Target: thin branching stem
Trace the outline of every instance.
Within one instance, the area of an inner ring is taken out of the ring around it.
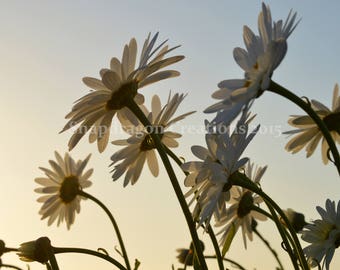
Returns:
[[[216,237],[212,228],[210,224],[207,227],[208,233],[212,242],[216,256],[216,257],[218,264],[220,270],[224,270],[223,260],[219,247]]]
[[[223,260],[230,263],[235,266],[239,268],[241,270],[245,270],[247,269],[235,261],[231,259],[227,258],[224,257]],[[215,259],[216,257],[216,255],[206,255],[205,258],[210,259]]]
[[[270,244],[262,235],[255,227],[253,230],[256,235],[260,238],[265,245],[273,255],[275,258],[278,264],[279,264],[280,270],[284,270],[284,268],[280,259],[276,251],[272,248]]]
[[[322,133],[327,142],[334,159],[334,163],[338,171],[339,176],[340,174],[340,158],[338,150],[330,133],[330,132],[325,124],[320,118],[317,113],[313,110],[311,106],[302,99],[297,96],[284,87],[278,84],[273,81],[272,80],[268,90],[269,91],[270,91],[277,94],[282,96],[288,99],[297,105],[307,113],[314,121]]]
[[[116,260],[109,256],[105,254],[91,250],[87,249],[80,248],[58,247],[53,247],[54,254],[71,253],[77,253],[90,255],[98,257],[107,261],[116,266],[118,269],[123,270],[127,270],[125,267]]]
[[[106,206],[99,200],[95,197],[83,191],[79,191],[79,195],[80,195],[91,200],[101,207],[108,216],[113,226],[118,239],[119,243],[122,253],[126,266],[127,270],[131,270],[131,268],[128,257],[125,247],[124,242],[121,235],[118,224],[117,223],[112,214]]]
[[[231,176],[231,180],[234,184],[239,185],[252,191],[261,196],[265,201],[270,210],[273,217],[276,221],[276,215],[275,211],[276,211],[284,221],[289,232],[292,238],[292,242],[298,255],[299,260],[303,269],[309,269],[309,267],[305,257],[300,243],[295,231],[287,217],[281,208],[277,204],[274,200],[273,200],[255,184],[247,177],[241,173],[237,173]],[[277,224],[279,230],[283,226],[278,218],[276,225]],[[274,212],[270,209],[274,208],[275,210]]]
[[[208,269],[204,258],[202,248],[196,231],[195,224],[193,220],[189,209],[176,176],[163,145],[158,135],[154,133],[150,133],[150,135],[160,156],[165,167],[181,207],[190,231],[191,236],[194,246],[195,251],[198,257],[199,263],[203,270],[207,270]],[[136,116],[141,122],[145,126],[152,126],[152,125],[137,104],[132,99],[128,102],[127,106]]]

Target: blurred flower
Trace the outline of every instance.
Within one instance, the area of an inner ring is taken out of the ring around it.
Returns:
[[[307,223],[306,223],[304,215],[301,213],[295,212],[293,209],[289,208],[286,210],[284,210],[284,212],[289,221],[296,233],[300,232]],[[282,224],[286,225],[286,224],[282,218],[280,220]]]
[[[42,237],[38,239],[37,240],[23,243],[20,246],[17,254],[21,260],[28,262],[31,262],[36,261],[41,263],[44,264],[48,262],[52,248],[50,244],[50,240],[46,237]]]
[[[134,100],[137,104],[142,105],[144,101],[144,96],[136,92],[138,89],[161,80],[179,76],[180,72],[173,70],[158,71],[161,69],[183,59],[183,56],[176,56],[164,58],[166,54],[178,47],[168,48],[165,41],[154,49],[158,33],[150,40],[150,33],[145,41],[142,49],[138,66],[136,68],[137,45],[136,40],[132,38],[129,44],[125,46],[121,62],[116,58],[112,58],[110,65],[110,69],[102,69],[100,72],[101,79],[87,77],[83,78],[83,82],[89,87],[94,90],[88,94],[77,100],[70,113],[65,116],[69,120],[61,132],[81,123],[70,139],[69,144],[70,151],[88,131],[92,128],[89,138],[90,143],[97,141],[98,149],[100,153],[106,148],[109,138],[111,123],[115,113],[123,126],[137,121],[132,112],[126,107],[128,102]]]
[[[298,152],[306,146],[307,158],[311,156],[314,152],[319,142],[322,137],[322,159],[324,164],[328,164],[328,151],[329,147],[327,141],[323,138],[322,133],[319,128],[311,117],[307,115],[292,115],[288,122],[292,126],[298,128],[297,130],[292,130],[283,133],[288,134],[298,134],[289,141],[286,146],[286,150],[291,152],[294,154]],[[339,87],[337,83],[334,88],[333,95],[332,110],[331,110],[320,102],[313,100],[311,102],[311,107],[323,121],[327,127],[333,139],[338,143],[340,143],[340,104]]]
[[[295,21],[297,14],[290,12],[284,24],[282,20],[272,22],[270,8],[263,3],[262,6],[262,12],[260,12],[258,20],[259,36],[255,35],[247,26],[244,26],[243,35],[246,50],[238,47],[233,50],[234,58],[237,63],[245,72],[244,79],[238,79],[224,80],[218,84],[219,90],[213,93],[212,97],[221,101],[209,107],[204,111],[207,113],[213,113],[217,112],[217,115],[213,121],[217,123],[224,122],[227,126],[241,111],[243,106],[251,100],[260,96],[264,90],[268,89],[270,83],[270,79],[274,71],[279,65],[283,59],[287,51],[287,40],[297,25]]]
[[[40,167],[47,177],[40,177],[35,179],[36,182],[44,187],[34,189],[37,193],[45,194],[38,199],[38,202],[44,203],[38,213],[42,215],[42,219],[48,218],[48,226],[58,219],[57,224],[58,225],[65,220],[68,230],[74,222],[75,218],[75,214],[80,212],[80,201],[85,198],[78,195],[81,190],[90,186],[92,183],[88,180],[93,173],[93,169],[90,169],[84,172],[85,166],[87,165],[90,155],[87,156],[85,160],[81,161],[81,160],[76,161],[66,153],[63,159],[56,151],[55,153],[56,161],[50,160],[49,162],[52,169]]]
[[[247,248],[246,235],[250,241],[252,241],[253,223],[253,219],[262,221],[268,219],[264,215],[260,213],[253,209],[254,205],[259,205],[263,200],[260,196],[247,189],[236,186],[235,185],[233,195],[229,202],[231,205],[226,208],[221,218],[216,224],[216,226],[224,226],[224,228],[218,233],[223,235],[220,240],[221,245],[224,245],[229,232],[232,228],[236,232],[241,226],[242,230],[242,234],[245,248]],[[256,184],[260,184],[259,183],[268,166],[260,167],[254,167],[253,163],[248,162],[245,167],[245,175]]]
[[[192,187],[185,196],[187,197],[194,193],[193,199],[189,203],[189,205],[197,201],[193,214],[194,219],[198,218],[199,226],[205,222],[209,224],[213,213],[218,220],[221,210],[225,208],[225,202],[229,200],[232,189],[232,185],[228,179],[235,172],[247,162],[249,158],[240,158],[246,147],[253,138],[258,130],[259,126],[248,135],[248,124],[250,120],[247,119],[249,115],[246,109],[231,134],[228,127],[224,133],[206,134],[206,142],[208,149],[201,146],[194,146],[191,148],[194,155],[203,161],[197,161],[187,162],[182,165],[182,169],[189,173],[186,178],[184,184],[188,187]]]
[[[329,266],[334,254],[336,248],[338,248],[340,244],[340,200],[338,203],[336,209],[335,202],[327,199],[325,204],[326,208],[324,209],[319,206],[316,208],[322,219],[315,220],[312,224],[307,224],[302,232],[301,238],[305,241],[311,244],[304,248],[303,250],[308,259],[308,261],[312,267],[317,267],[315,266],[321,265],[323,259],[323,266],[326,266],[326,270],[329,270]]]
[[[131,130],[132,136],[125,140],[121,140],[113,141],[112,144],[125,146],[124,148],[112,155],[111,159],[114,166],[112,179],[116,180],[125,173],[124,187],[130,182],[134,185],[137,181],[143,168],[145,161],[147,161],[148,166],[153,176],[157,177],[159,172],[158,162],[156,156],[155,144],[150,135],[150,132],[158,134],[161,138],[161,142],[167,147],[177,147],[178,143],[175,139],[181,137],[181,134],[166,130],[169,126],[183,119],[187,116],[193,113],[193,112],[186,113],[172,119],[171,119],[179,106],[185,97],[183,94],[175,94],[172,98],[169,94],[168,103],[162,108],[160,100],[158,96],[154,95],[152,99],[152,113],[146,113],[152,126],[144,127],[141,124],[133,130]],[[120,163],[116,165],[119,161]]]
[[[193,243],[191,243],[189,249],[177,249],[176,251],[179,253],[177,257],[179,262],[187,266],[191,266],[193,265],[194,253],[194,247]],[[203,242],[201,240],[200,242],[201,246],[203,251],[204,251],[205,247]]]

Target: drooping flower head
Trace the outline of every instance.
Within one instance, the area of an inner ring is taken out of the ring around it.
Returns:
[[[154,94],[152,101],[152,112],[148,113],[148,118],[152,126],[148,127],[139,126],[132,130],[132,136],[125,140],[120,140],[114,141],[112,144],[126,146],[111,156],[112,164],[114,166],[112,178],[116,180],[125,173],[124,186],[128,185],[128,183],[135,184],[139,178],[145,162],[146,161],[153,176],[157,177],[159,172],[158,162],[156,156],[155,144],[150,134],[151,131],[161,137],[161,141],[165,146],[170,148],[178,146],[177,138],[181,137],[181,134],[167,130],[171,125],[183,119],[194,112],[189,112],[176,117],[172,119],[178,107],[186,96],[182,94],[175,94],[172,98],[169,94],[168,103],[162,107],[158,96]]]
[[[296,233],[299,233],[307,223],[306,223],[304,215],[301,213],[299,213],[290,208],[286,209],[288,210],[283,210],[286,216],[293,228]],[[282,218],[280,220],[282,224],[286,226],[286,224]]]
[[[87,77],[83,78],[83,82],[93,90],[90,93],[77,100],[70,113],[65,116],[69,120],[61,132],[81,123],[69,141],[69,150],[71,150],[88,131],[92,128],[89,139],[90,143],[97,141],[99,153],[105,150],[108,142],[111,124],[113,118],[116,114],[122,125],[132,122],[137,123],[136,119],[132,112],[127,108],[128,103],[134,100],[137,104],[142,105],[144,101],[143,95],[139,94],[137,90],[149,84],[172,77],[179,76],[179,72],[174,70],[168,70],[158,71],[166,67],[181,60],[185,57],[179,55],[165,58],[168,53],[178,47],[170,48],[163,42],[154,49],[158,34],[157,32],[151,40],[149,35],[145,41],[140,56],[139,63],[136,67],[137,49],[137,44],[134,38],[130,40],[129,44],[125,45],[123,55],[121,61],[114,57],[111,61],[110,65],[110,69],[102,69],[100,72],[101,79]]]
[[[56,161],[50,160],[49,162],[51,169],[40,167],[41,170],[45,173],[46,177],[40,177],[35,179],[35,182],[43,186],[34,190],[38,193],[43,194],[37,201],[43,203],[43,204],[39,212],[42,216],[41,219],[48,218],[48,225],[50,225],[56,220],[58,225],[65,220],[68,230],[75,220],[75,214],[80,212],[80,201],[85,198],[78,195],[81,190],[88,187],[92,184],[89,180],[93,172],[93,168],[86,171],[84,170],[89,160],[90,156],[89,154],[86,158],[87,159],[75,161],[67,152],[63,159],[56,151],[55,154]]]
[[[182,169],[189,173],[184,182],[185,186],[191,187],[186,196],[194,195],[190,203],[197,202],[193,214],[194,218],[198,220],[199,226],[205,222],[208,225],[213,214],[219,220],[221,211],[224,209],[226,201],[228,201],[233,190],[229,178],[236,171],[247,163],[248,158],[240,158],[249,143],[253,138],[258,130],[259,126],[248,135],[249,114],[245,109],[233,132],[227,129],[225,133],[206,134],[207,149],[201,146],[192,146],[192,153],[202,161],[187,162],[182,165]]]
[[[302,232],[302,239],[311,244],[306,247],[303,250],[308,260],[309,264],[313,267],[315,267],[322,264],[328,270],[336,248],[340,247],[340,200],[338,203],[336,208],[335,202],[328,199],[327,198],[324,210],[321,206],[316,207],[316,208],[321,217],[321,219],[314,220],[312,224],[307,224]]]
[[[28,262],[32,262],[34,261],[39,262],[43,264],[46,264],[49,260],[52,249],[50,242],[50,240],[46,237],[41,237],[36,240],[23,243],[20,246],[17,254],[22,261]]]
[[[322,146],[321,148],[323,164],[328,164],[328,152],[329,146],[318,126],[309,115],[293,115],[287,122],[292,126],[299,129],[283,132],[286,134],[297,134],[286,145],[286,150],[294,154],[305,148],[307,158],[311,156],[314,152],[321,139],[322,139]],[[330,132],[331,135],[335,142],[340,143],[340,104],[339,87],[337,83],[334,88],[333,95],[332,109],[331,110],[319,101],[311,100],[311,107],[325,124]]]
[[[233,186],[234,190],[233,195],[228,203],[231,205],[225,208],[221,218],[217,221],[216,226],[224,226],[219,233],[223,235],[220,240],[221,245],[223,246],[226,240],[230,230],[234,230],[236,233],[239,228],[242,228],[242,233],[245,249],[247,246],[247,238],[252,242],[252,234],[253,230],[252,226],[253,220],[266,220],[266,217],[262,214],[254,210],[253,207],[254,205],[258,206],[263,200],[260,196],[247,189],[239,187]],[[259,183],[262,177],[266,170],[267,166],[261,167],[254,167],[253,163],[248,162],[245,167],[245,175],[256,184],[260,184]]]
[[[209,107],[204,111],[207,113],[213,113],[217,112],[217,115],[213,121],[217,123],[223,122],[227,125],[240,113],[244,105],[248,103],[249,101],[258,97],[269,87],[271,77],[274,71],[279,65],[283,59],[287,51],[287,40],[297,25],[295,22],[297,14],[290,12],[285,22],[281,20],[276,22],[272,21],[270,9],[263,2],[261,11],[258,18],[258,23],[259,35],[255,35],[248,26],[244,26],[243,32],[243,36],[246,49],[240,48],[235,48],[233,53],[235,61],[245,72],[244,79],[234,79],[221,81],[218,85],[219,89],[211,97],[221,100],[217,103]]]

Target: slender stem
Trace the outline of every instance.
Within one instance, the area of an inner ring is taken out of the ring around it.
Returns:
[[[217,259],[220,270],[224,270],[223,259],[221,254],[220,251],[218,243],[216,239],[216,237],[210,224],[208,226],[208,232],[215,250],[216,258]],[[178,165],[180,168],[183,163],[177,156],[176,154],[171,151],[168,147],[164,146],[165,149],[167,153]],[[188,175],[188,173],[183,171],[185,175]]]
[[[49,260],[51,267],[52,270],[59,270],[59,267],[57,261],[55,257],[55,254],[53,253],[53,249],[49,257]]]
[[[309,269],[309,267],[304,254],[300,243],[295,231],[287,217],[280,207],[265,193],[263,191],[261,195],[271,206],[273,206],[280,216],[284,221],[292,237],[292,241],[295,245],[295,248],[297,253],[302,267],[307,270]]]
[[[99,200],[90,194],[87,193],[83,191],[79,191],[79,195],[80,195],[87,198],[91,200],[100,206],[105,212],[108,216],[113,226],[117,236],[121,250],[123,255],[127,270],[131,270],[131,268],[126,250],[124,244],[119,228],[112,214],[106,206]]]
[[[51,265],[47,262],[45,265],[47,270],[52,270],[52,269]]]
[[[272,220],[273,220],[272,214],[271,216],[267,211],[266,211],[255,205],[252,206],[252,210],[253,210],[257,212],[262,214]]]
[[[124,266],[117,261],[111,257],[105,254],[91,250],[80,248],[68,248],[60,247],[62,248],[54,247],[53,248],[54,254],[69,253],[78,253],[92,255],[103,259],[111,263],[117,267],[119,269],[123,270],[127,270]]]
[[[164,148],[167,154],[176,162],[179,167],[181,167],[181,166],[183,163],[177,156],[173,151],[166,146],[164,144]]]
[[[295,245],[296,251],[298,254],[299,259],[304,270],[305,269],[309,269],[309,267],[303,252],[298,238],[295,231],[290,222],[283,211],[282,210],[272,199],[255,184],[250,180],[245,175],[240,173],[237,173],[231,176],[231,180],[234,184],[239,185],[248,189],[256,193],[262,197],[266,202],[267,204],[275,209],[274,214],[271,210],[272,215],[275,214],[276,216],[275,210],[279,214],[286,224],[287,227],[293,239],[293,244]],[[282,225],[278,219],[278,223],[277,226]]]
[[[241,265],[235,261],[231,259],[225,258],[224,256],[223,260],[235,265],[236,266],[241,270],[246,270],[246,268],[245,268]],[[210,259],[215,259],[216,257],[216,255],[206,255],[205,258]]]
[[[276,260],[279,265],[280,269],[280,270],[284,270],[284,268],[282,264],[276,251],[272,248],[270,244],[260,233],[255,227],[253,230],[256,235],[260,238],[269,250],[272,253]]]
[[[18,251],[18,248],[15,248],[5,247],[3,253],[9,252],[13,252],[14,250],[14,252]]]
[[[220,270],[224,270],[224,268],[222,256],[220,252],[219,246],[213,230],[211,227],[210,223],[207,228],[210,237],[215,251],[216,257],[219,267]]]
[[[19,270],[23,270],[23,269],[18,267],[14,265],[6,264],[0,264],[0,268],[4,267],[5,268],[10,268]]]
[[[273,81],[272,80],[268,90],[269,91],[270,91],[280,95],[288,99],[297,105],[307,113],[315,122],[325,138],[332,153],[334,161],[334,163],[337,168],[339,174],[340,176],[340,158],[339,153],[332,137],[327,127],[317,114],[311,107],[310,105],[309,105],[300,98],[293,93],[289,91],[289,90],[278,84]]]
[[[200,265],[204,270],[208,269],[205,261],[201,245],[196,231],[195,224],[193,220],[189,209],[174,171],[161,141],[158,135],[152,132],[150,135],[155,145],[165,167],[181,207],[185,217],[187,224],[188,225],[193,242],[195,251],[199,260]],[[141,122],[145,126],[151,126],[151,124],[147,118],[137,104],[131,99],[127,106],[136,116]]]
[[[286,232],[279,220],[279,219],[274,209],[271,204],[266,201],[265,201],[273,217],[273,219],[281,236],[282,239],[285,246],[285,248],[289,255],[294,267],[294,269],[299,270],[299,267],[297,263],[296,257],[293,250],[292,249],[288,240]]]

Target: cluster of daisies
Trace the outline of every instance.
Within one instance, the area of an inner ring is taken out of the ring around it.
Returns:
[[[207,122],[206,147],[196,146],[191,147],[193,154],[200,160],[183,163],[181,167],[186,174],[184,185],[190,189],[184,196],[190,198],[189,205],[193,205],[193,217],[199,226],[209,225],[213,216],[220,235],[220,244],[224,244],[231,229],[236,231],[241,227],[245,248],[247,239],[252,240],[253,224],[255,220],[266,220],[265,216],[256,210],[263,200],[260,196],[247,189],[233,185],[231,180],[235,173],[244,173],[255,185],[259,183],[267,168],[258,166],[242,156],[247,146],[257,133],[259,126],[249,131],[249,124],[253,119],[250,109],[254,101],[270,88],[272,75],[283,59],[287,51],[287,40],[298,24],[296,13],[290,12],[286,20],[272,21],[270,8],[263,4],[258,20],[258,36],[246,25],[243,31],[245,48],[235,48],[233,54],[236,62],[244,71],[244,78],[224,80],[218,84],[219,89],[211,96],[219,101],[208,108],[203,112],[217,114],[211,122]],[[159,173],[156,146],[150,133],[157,133],[165,150],[176,147],[181,134],[169,130],[170,126],[193,113],[191,112],[176,116],[176,111],[186,96],[178,93],[169,96],[166,104],[162,105],[158,95],[153,96],[150,111],[146,108],[144,97],[139,91],[142,87],[162,80],[179,76],[179,71],[164,68],[183,60],[183,55],[169,56],[178,46],[170,48],[165,40],[156,46],[158,33],[152,37],[149,35],[144,42],[137,64],[137,41],[133,38],[124,48],[122,59],[112,58],[110,66],[100,71],[100,78],[84,77],[83,82],[91,89],[90,93],[77,100],[71,110],[66,116],[68,120],[62,132],[79,125],[69,140],[69,150],[73,149],[85,134],[89,132],[89,139],[91,143],[96,141],[99,152],[105,151],[110,138],[110,128],[115,114],[128,135],[127,139],[116,140],[111,143],[122,148],[111,156],[112,179],[117,180],[124,176],[123,185],[135,184],[139,178],[146,163],[153,176],[157,177]],[[35,179],[42,186],[35,191],[43,195],[37,200],[43,204],[40,211],[43,219],[48,218],[48,225],[65,221],[68,229],[74,222],[76,213],[79,213],[83,190],[91,185],[90,179],[93,169],[85,170],[90,156],[83,160],[75,161],[68,153],[63,157],[56,152],[55,160],[49,160],[50,168],[40,168],[46,176]],[[304,250],[312,266],[319,265],[324,257],[327,270],[335,249],[340,245],[340,208],[335,209],[334,202],[327,201],[325,209],[317,208],[322,218],[306,226],[301,237],[311,244]],[[322,139],[322,157],[325,164],[328,160],[328,145],[312,118],[306,115],[294,115],[289,120],[289,124],[298,129],[286,132],[290,134],[296,134],[287,144],[286,149],[294,154],[305,147],[308,157],[312,155],[318,144]],[[311,106],[326,125],[335,141],[340,143],[340,103],[339,88],[337,84],[334,89],[332,110],[316,100],[311,100]],[[146,128],[130,109],[131,102],[137,104],[151,125]],[[235,128],[230,124],[236,121]]]

